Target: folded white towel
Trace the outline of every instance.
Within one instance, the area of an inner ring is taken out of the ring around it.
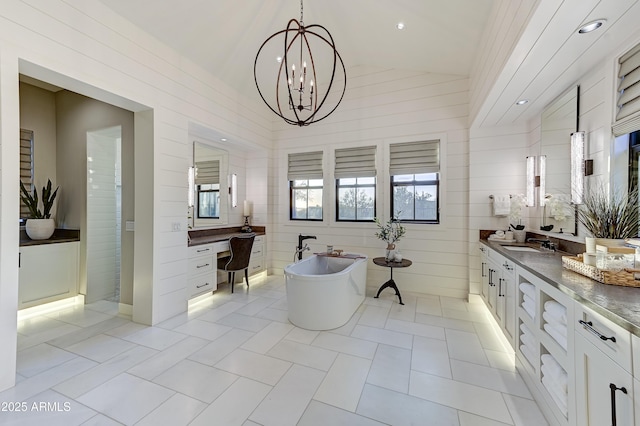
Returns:
[[[565,306],[553,300],[548,300],[550,301],[545,302],[544,307],[545,311],[546,311],[552,316],[556,318],[561,322],[567,325],[567,310]]]
[[[493,203],[494,213],[495,216],[509,216],[511,209],[511,202],[509,194],[503,194],[499,195],[494,195],[494,199]]]
[[[544,386],[547,390],[549,394],[556,404],[558,408],[566,418],[568,414],[567,403],[567,394],[561,393],[559,389],[551,383],[547,377],[543,377],[542,382]]]
[[[567,335],[563,336],[556,328],[547,323],[544,324],[544,329],[560,346],[566,350],[567,348]]]
[[[535,350],[525,345],[520,345],[520,350],[521,352],[529,363],[529,364],[533,366],[537,364],[536,359]]]
[[[524,301],[521,306],[527,313],[531,318],[531,319],[535,319],[535,305],[527,301]]]
[[[543,317],[546,322],[549,326],[554,328],[561,334],[565,337],[567,336],[567,325],[563,323],[557,321],[557,319],[553,317],[552,318],[546,310],[544,313],[543,311]]]
[[[567,373],[564,369],[553,356],[547,353],[541,355],[541,363],[544,365],[548,366],[550,368],[554,375],[559,375],[562,373]]]
[[[520,330],[525,334],[531,334],[531,332],[527,326],[523,323],[521,323],[520,326]]]
[[[535,299],[535,286],[532,284],[526,282],[522,282],[519,286],[520,290],[526,295],[532,298],[533,299]]]
[[[543,364],[541,368],[543,375],[554,382],[562,392],[566,393],[568,390],[568,377],[567,373],[563,371],[558,375],[552,372],[552,368],[547,365]]]

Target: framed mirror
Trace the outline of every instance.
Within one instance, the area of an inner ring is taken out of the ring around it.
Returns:
[[[218,225],[224,225],[228,224],[229,193],[228,170],[228,155],[227,151],[199,141],[193,141],[193,205],[190,209],[190,216],[193,222],[192,227],[197,228],[210,227]]]
[[[577,235],[577,223],[576,206],[571,204],[571,154],[570,143],[571,133],[578,131],[579,127],[579,86],[575,86],[566,91],[544,109],[541,119],[541,155],[546,156],[545,191],[545,203],[542,209],[541,229],[554,233],[561,232]]]

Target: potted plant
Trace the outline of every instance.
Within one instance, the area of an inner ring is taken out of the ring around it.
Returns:
[[[400,240],[401,237],[405,235],[406,231],[405,227],[400,223],[399,219],[392,217],[385,223],[381,223],[378,217],[373,219],[379,229],[375,234],[376,237],[387,243],[385,259],[388,261],[394,260],[395,243]]]
[[[36,187],[33,190],[33,194],[29,193],[23,183],[20,180],[21,196],[21,200],[27,207],[29,211],[29,217],[27,220],[25,228],[27,235],[33,240],[48,239],[52,235],[55,229],[55,224],[53,219],[51,219],[51,210],[59,188],[58,186],[52,193],[52,184],[49,178],[46,188],[42,187],[41,195],[43,210],[39,210],[39,201]]]
[[[595,244],[612,245],[620,245],[621,240],[638,236],[640,216],[638,206],[638,188],[633,188],[625,192],[615,190],[611,197],[604,186],[600,185],[585,194],[583,204],[578,207],[578,219],[592,238],[597,240],[592,242],[586,239],[587,247],[587,253],[595,253]],[[604,240],[618,240],[614,242],[601,241]]]

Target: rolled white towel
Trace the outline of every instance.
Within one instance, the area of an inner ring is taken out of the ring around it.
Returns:
[[[536,365],[535,359],[536,361],[535,351],[531,348],[523,344],[524,345],[520,345],[520,350],[529,363],[529,364],[533,366]]]
[[[564,336],[554,327],[547,323],[544,324],[544,329],[560,346],[566,350],[567,348],[567,338],[566,333]]]
[[[527,295],[533,299],[535,298],[535,287],[533,284],[525,282],[521,282],[519,286],[520,290],[526,295]]]
[[[553,300],[550,300],[544,303],[544,310],[551,316],[555,318],[560,322],[567,325],[567,311],[566,307],[557,302]]]
[[[529,315],[532,319],[535,319],[535,305],[526,301],[522,303],[522,307]]]
[[[531,348],[535,348],[535,347],[537,343],[536,339],[531,334],[527,333],[521,333],[520,337],[520,341],[526,345]]]
[[[525,334],[531,334],[531,332],[527,326],[523,323],[521,323],[520,326],[520,330]]]
[[[548,325],[551,327],[555,328],[557,332],[564,336],[566,339],[567,333],[567,325],[563,323],[559,322],[558,322],[556,318],[550,316],[546,310],[544,313],[543,311],[543,317]]]
[[[556,374],[550,366],[544,364],[541,366],[541,370],[544,376],[553,381],[559,388],[564,393],[568,392],[568,377],[567,373],[562,370],[561,374]]]
[[[529,304],[535,305],[535,298],[529,296],[525,294],[523,296],[523,301],[526,302],[531,303]]]
[[[560,391],[557,387],[553,385],[547,377],[543,377],[542,382],[549,394],[556,404],[559,409],[565,417],[568,415],[567,402],[567,394]]]

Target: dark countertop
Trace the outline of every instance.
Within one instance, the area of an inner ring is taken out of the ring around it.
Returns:
[[[236,227],[212,229],[192,230],[188,231],[189,236],[188,247],[223,241],[229,240],[231,237],[238,236],[243,236],[254,235],[258,236],[266,234],[264,227],[259,227],[253,226],[253,232],[248,233],[240,231],[241,227]]]
[[[75,242],[80,241],[80,230],[62,229],[56,229],[53,234],[49,239],[43,240],[33,240],[29,238],[24,230],[20,230],[20,239],[19,243],[20,247],[29,246],[60,243]]]
[[[567,269],[563,268],[561,258],[571,254],[560,252],[542,252],[538,253],[510,251],[502,247],[507,244],[480,239],[480,243],[489,247],[559,290],[634,334],[640,337],[640,288],[609,285],[601,283]],[[538,244],[530,246],[538,248]]]

